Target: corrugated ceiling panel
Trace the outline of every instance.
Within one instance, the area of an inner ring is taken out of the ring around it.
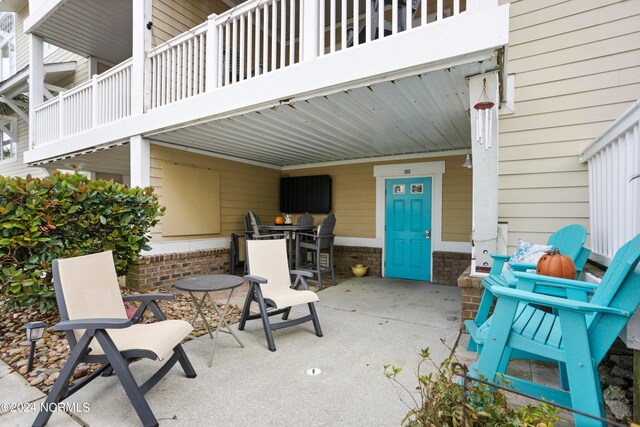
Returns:
[[[467,77],[484,71],[481,63],[470,63],[461,66],[352,89],[302,101],[296,101],[270,108],[153,135],[152,139],[164,142],[281,166],[406,154],[424,153],[468,148],[471,140],[468,111],[470,102],[468,98]],[[484,64],[485,69],[493,64]]]

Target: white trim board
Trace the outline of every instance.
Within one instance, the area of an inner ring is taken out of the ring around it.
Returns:
[[[141,255],[146,256],[171,253],[175,253],[190,252],[198,250],[229,249],[230,245],[230,238],[209,238],[207,239],[201,239],[170,241],[154,242],[149,243],[152,249],[149,251],[143,251]],[[375,238],[343,237],[335,237],[335,244],[339,246],[381,248],[383,247],[383,240]],[[462,242],[441,242],[440,251],[452,252],[471,253],[471,243]]]
[[[199,250],[226,249],[230,248],[230,237],[225,238],[212,238],[174,241],[152,242],[148,243],[152,250],[141,252],[141,255],[146,256],[173,253],[191,252]]]
[[[465,155],[469,153],[469,149],[462,149],[458,150],[453,150],[422,153],[399,155],[373,157],[358,159],[315,163],[285,166],[281,167],[283,171],[291,170],[306,169],[344,165],[366,163],[372,163],[381,161],[412,160],[416,160],[435,157],[446,157],[460,155]]]

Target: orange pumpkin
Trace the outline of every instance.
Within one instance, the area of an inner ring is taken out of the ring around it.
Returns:
[[[285,220],[284,217],[280,216],[277,216],[275,220],[275,224],[280,225],[285,224]]]
[[[557,248],[552,252],[550,251],[541,257],[537,265],[536,271],[538,274],[563,278],[572,279],[576,279],[576,267],[571,257],[561,254]]]

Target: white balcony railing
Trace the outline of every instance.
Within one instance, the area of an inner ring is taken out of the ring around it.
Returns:
[[[585,149],[580,156],[581,162],[588,161],[590,208],[591,242],[593,253],[592,258],[607,265],[615,253],[621,246],[640,232],[640,177],[634,179],[640,172],[640,99],[612,124],[608,130]]]
[[[329,55],[386,37],[393,37],[404,31],[409,31],[464,12],[467,2],[463,0],[366,0],[363,7],[358,0],[250,0],[220,15],[213,15],[204,23],[148,52],[148,93],[145,102],[147,109],[153,109],[279,70],[321,56]],[[77,87],[35,107],[35,137],[32,142],[34,148],[123,119],[131,115],[132,59],[128,59],[110,70]]]
[[[157,47],[149,52],[151,75],[151,92],[150,107],[155,108],[205,92],[205,76],[206,72],[205,53],[207,29],[207,22]]]
[[[36,132],[33,147],[41,146],[69,136],[75,135],[124,118],[131,114],[131,68],[132,60],[129,59],[100,75],[94,75],[92,79],[68,91],[64,92],[42,104],[34,107]]]

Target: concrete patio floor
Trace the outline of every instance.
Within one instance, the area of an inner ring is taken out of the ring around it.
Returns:
[[[421,348],[430,347],[433,359],[439,363],[451,354],[441,340],[453,347],[458,335],[460,322],[460,290],[456,287],[410,281],[365,277],[349,279],[320,292],[320,302],[316,304],[324,335],[321,339],[315,336],[311,323],[275,331],[277,352],[269,352],[259,319],[248,322],[245,330],[237,333],[246,346],[242,349],[229,334],[221,334],[218,339],[212,368],[207,367],[212,343],[207,335],[188,341],[185,348],[198,374],[196,379],[186,379],[178,365],[145,397],[161,425],[182,426],[211,425],[240,426],[359,426],[398,426],[407,411],[396,390],[383,374],[385,364],[391,364],[405,368],[397,377],[410,390],[418,384],[415,374]],[[140,425],[138,418],[115,376],[107,378],[98,378],[65,402],[79,406],[89,403],[89,411],[53,414],[49,426],[113,426]],[[0,402],[41,402],[44,395],[10,370],[6,364],[0,364]],[[0,425],[31,425],[36,413],[28,412],[0,414]],[[139,382],[143,381],[159,367],[159,362],[144,360],[132,364],[132,370]],[[464,351],[465,342],[461,342],[457,352],[462,362],[471,362],[475,355]],[[320,369],[320,375],[310,376],[304,372],[311,368]],[[292,314],[305,314],[306,307],[297,307]],[[528,364],[521,369],[531,369]]]

